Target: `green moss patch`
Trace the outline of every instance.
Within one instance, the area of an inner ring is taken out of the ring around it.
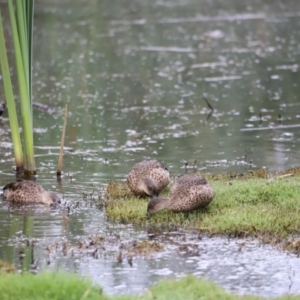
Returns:
[[[227,176],[214,178],[207,176],[208,180],[214,189],[215,197],[209,206],[205,209],[189,213],[174,213],[166,210],[160,212],[148,219],[146,215],[147,205],[150,199],[142,199],[135,197],[129,192],[126,197],[116,197],[111,193],[106,204],[106,214],[110,220],[126,223],[134,223],[149,226],[174,226],[185,229],[190,229],[209,234],[227,234],[240,237],[253,236],[260,237],[264,239],[281,239],[299,234],[300,228],[300,192],[299,177],[296,171],[293,173],[289,171],[279,174],[267,175],[263,169],[254,175],[248,174],[246,176],[230,177]],[[126,189],[126,183],[117,183],[123,190]],[[117,193],[115,189],[113,193]]]

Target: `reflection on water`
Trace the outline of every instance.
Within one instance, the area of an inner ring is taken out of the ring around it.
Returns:
[[[293,1],[274,1],[270,4],[250,2],[241,6],[236,0],[226,6],[220,0],[211,4],[201,1],[153,1],[131,1],[130,5],[112,4],[108,1],[90,1],[88,6],[83,0],[71,1],[41,1],[36,6],[34,61],[35,135],[36,146],[45,147],[36,151],[44,164],[44,157],[57,153],[48,147],[58,145],[61,127],[62,109],[67,102],[70,109],[66,144],[73,150],[65,160],[65,169],[70,172],[78,172],[75,155],[94,163],[86,164],[89,171],[98,173],[105,159],[118,167],[118,174],[125,175],[129,168],[122,162],[134,163],[146,157],[157,157],[176,172],[183,160],[196,160],[210,172],[221,172],[224,168],[211,168],[204,163],[225,160],[232,162],[237,161],[247,153],[248,159],[256,167],[264,166],[275,171],[298,164],[299,122],[299,46],[299,14]],[[1,136],[1,153],[10,139],[8,133]],[[207,120],[210,110],[204,100],[204,94],[214,109],[213,115]],[[278,135],[293,134],[293,139],[278,141]],[[3,162],[8,170],[10,165],[10,155]],[[225,170],[235,171],[234,164],[229,164]]]
[[[209,239],[186,235],[188,250],[180,248],[185,242],[175,235],[167,245],[165,251],[151,258],[135,258],[131,267],[127,262],[117,263],[118,243],[110,245],[107,253],[97,259],[91,256],[73,257],[64,255],[61,247],[47,256],[47,246],[62,245],[68,241],[74,247],[82,237],[92,234],[120,234],[122,240],[145,239],[153,238],[165,244],[166,233],[153,237],[144,231],[128,226],[110,224],[96,208],[82,205],[82,194],[100,190],[111,179],[125,180],[126,175],[135,163],[146,158],[155,158],[167,165],[172,176],[188,171],[214,172],[233,171],[243,172],[251,168],[262,167],[277,170],[298,165],[299,134],[299,44],[300,38],[298,4],[294,1],[243,1],[168,1],[114,1],[80,0],[72,1],[40,0],[36,2],[34,37],[34,63],[33,78],[35,143],[39,181],[45,188],[61,193],[72,208],[70,215],[42,208],[11,208],[5,203],[1,204],[0,217],[0,256],[14,262],[22,269],[38,267],[37,269],[62,267],[90,275],[109,292],[138,292],[164,277],[177,277],[190,272],[211,279],[236,292],[250,292],[270,296],[299,290],[297,259],[254,241],[229,241],[219,238]],[[6,111],[0,118],[0,186],[13,180],[11,143]],[[63,111],[66,102],[69,108],[64,165],[65,174],[61,187],[56,183],[55,178]],[[38,241],[28,246],[20,234],[26,234]],[[3,89],[0,85],[0,95],[3,99]],[[205,98],[214,110],[209,118],[211,110]]]

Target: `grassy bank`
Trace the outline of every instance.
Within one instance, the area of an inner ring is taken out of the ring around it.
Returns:
[[[215,192],[215,197],[209,206],[203,210],[190,213],[173,213],[169,211],[161,211],[150,218],[146,218],[146,210],[149,199],[140,199],[132,196],[125,183],[109,183],[107,191],[106,214],[110,220],[127,223],[136,223],[148,226],[174,226],[185,229],[195,230],[208,234],[224,234],[237,237],[255,236],[270,241],[279,241],[288,237],[299,235],[300,229],[300,220],[299,216],[300,210],[300,194],[298,168],[281,174],[268,174],[262,170],[251,172],[242,176],[232,176],[224,175],[207,177]],[[163,195],[168,196],[168,190]]]
[[[0,274],[1,278],[0,283],[0,299],[5,300],[29,299],[36,300],[44,300],[48,299],[57,300],[65,300],[94,299],[109,299],[103,295],[102,290],[98,287],[93,286],[90,280],[82,278],[73,274],[57,273],[45,273],[34,275],[28,273],[22,274]]]
[[[92,284],[90,280],[81,278],[77,275],[62,273],[49,273],[45,272],[37,275],[28,274],[7,274],[1,273],[0,288],[0,298],[3,300],[15,300],[19,299],[26,300],[48,300],[66,300],[64,299],[73,300],[89,300],[143,300],[154,299],[158,300],[171,299],[187,299],[191,300],[195,299],[207,299],[205,300],[216,299],[233,300],[242,299],[246,300],[263,299],[255,296],[238,296],[227,292],[213,283],[190,276],[179,280],[173,280],[163,281],[153,287],[149,290],[140,295],[132,296],[123,296],[109,297],[104,294],[100,288]],[[283,296],[275,299],[285,300],[290,299],[299,299],[299,296]]]

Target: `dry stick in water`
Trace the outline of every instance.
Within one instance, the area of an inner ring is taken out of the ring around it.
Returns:
[[[210,118],[214,111],[214,109],[209,102],[204,96],[203,94],[203,98],[210,110],[210,111],[206,119],[208,122],[209,117]]]
[[[63,152],[65,136],[65,133],[67,121],[67,103],[65,106],[64,120],[62,132],[61,141],[60,151],[59,156],[57,170],[57,177],[61,177],[62,168],[63,158]]]

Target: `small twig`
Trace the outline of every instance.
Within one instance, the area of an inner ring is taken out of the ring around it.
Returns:
[[[195,169],[197,169],[196,162],[197,164],[197,160],[194,160],[193,167],[193,169],[197,170]]]
[[[210,109],[211,110],[213,111],[214,109],[211,105],[207,99],[207,97],[206,99],[204,95],[203,94],[203,99],[204,99],[207,105]]]
[[[289,286],[289,293],[293,284],[293,280],[291,274],[289,274],[290,285]],[[290,271],[292,271],[291,266],[290,267]],[[293,274],[293,276],[294,276],[294,275]]]
[[[185,172],[189,171],[187,170],[188,166],[188,162],[186,160],[185,165]]]
[[[248,154],[248,149],[247,146],[245,150],[244,161],[247,162]]]
[[[279,179],[293,176],[293,174],[292,173],[288,173],[288,174],[279,175],[272,178],[270,178],[270,180]]]
[[[86,290],[82,297],[79,299],[81,300],[85,299],[89,294],[91,289],[87,289],[89,290]]]
[[[209,102],[207,98],[206,99],[204,95],[203,94],[203,98],[210,110],[210,113],[208,115],[206,120],[208,120],[212,115],[214,111],[214,109],[210,103]]]
[[[63,156],[64,143],[65,137],[65,133],[67,121],[67,114],[68,112],[67,107],[67,103],[65,107],[64,120],[61,139],[60,151],[58,163],[57,170],[57,177],[59,178],[61,175],[62,170]]]

